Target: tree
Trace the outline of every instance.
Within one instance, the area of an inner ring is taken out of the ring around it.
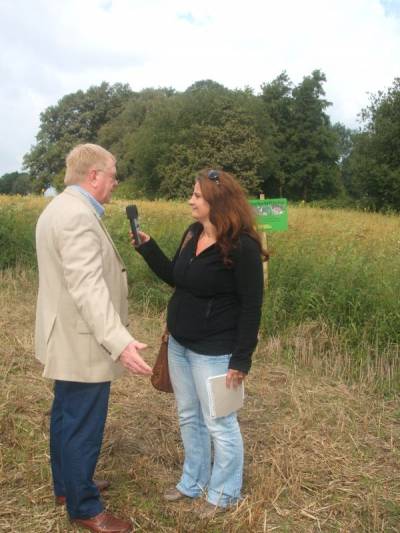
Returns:
[[[147,176],[143,183],[147,194],[154,195],[160,194],[170,198],[188,196],[191,192],[196,171],[206,166],[221,168],[234,173],[249,192],[259,191],[259,169],[263,159],[262,144],[257,131],[258,118],[254,106],[255,97],[248,91],[231,91],[211,80],[199,81],[190,87],[183,93],[177,94],[165,101],[159,103],[147,116],[142,126],[135,136],[135,146],[133,156],[136,176]]]
[[[32,181],[27,173],[23,173],[17,172],[7,173],[0,177],[0,194],[6,194],[10,195],[17,194],[24,195],[29,194],[32,190]]]
[[[12,194],[12,188],[15,180],[18,175],[18,172],[14,172],[10,173],[7,173],[0,177],[0,194]]]
[[[306,201],[335,195],[339,188],[339,174],[337,164],[339,157],[337,149],[337,137],[330,124],[329,116],[324,112],[330,104],[323,98],[325,94],[322,83],[326,81],[326,76],[317,69],[309,76],[305,77],[299,85],[293,89],[293,131],[290,141],[290,147],[292,152],[291,171],[288,186],[292,198],[300,198]]]
[[[270,83],[262,86],[262,99],[267,120],[271,120],[271,129],[268,136],[269,156],[263,169],[264,190],[267,194],[285,196],[294,199],[310,200],[335,195],[340,189],[340,178],[338,166],[339,155],[338,148],[339,139],[325,111],[330,104],[323,97],[325,93],[322,85],[326,80],[324,74],[317,70],[305,78],[299,85],[294,88],[285,71]]]
[[[158,105],[163,104],[165,100],[175,94],[175,90],[168,88],[160,89],[145,89],[140,92],[132,94],[122,108],[121,112],[113,117],[101,127],[98,133],[98,144],[105,146],[116,156],[118,163],[118,179],[123,180],[134,175],[134,155],[135,135],[144,122],[147,115]]]
[[[391,208],[400,210],[400,78],[396,78],[392,86],[386,91],[371,96],[369,106],[361,111],[361,119],[364,124],[358,133],[353,136],[353,150],[348,162],[352,174],[353,194],[361,198],[365,204],[376,209]]]
[[[292,126],[293,109],[292,88],[292,84],[286,72],[284,71],[270,83],[262,85],[262,90],[261,99],[263,103],[265,118],[270,124],[270,128],[268,133],[265,137],[265,144],[269,147],[268,154],[263,170],[263,185],[264,191],[269,197],[277,196],[281,197],[284,195],[285,185],[289,177],[289,168],[290,154],[288,149]]]
[[[41,115],[39,132],[37,136],[37,143],[24,158],[24,168],[28,170],[32,177],[43,182],[51,182],[54,176],[60,173],[64,167],[65,157],[72,147],[81,142],[96,142],[100,128],[120,112],[125,103],[132,93],[128,85],[116,84],[111,86],[104,81],[100,86],[89,88],[86,92],[80,91],[64,96],[57,105],[48,107]]]
[[[256,194],[262,190],[270,196],[286,196],[291,199],[310,200],[334,195],[341,190],[340,171],[343,166],[341,152],[344,132],[338,127],[332,127],[325,110],[329,104],[324,98],[323,84],[326,77],[319,71],[315,71],[294,88],[285,71],[270,83],[263,85],[261,95],[254,96],[252,89],[230,90],[212,80],[200,80],[183,92],[177,92],[171,88],[149,89],[133,93],[128,86],[119,84],[110,87],[107,83],[68,95],[42,113],[37,143],[24,158],[25,167],[35,179],[34,190],[41,190],[45,185],[52,184],[60,187],[63,181],[65,156],[72,147],[80,142],[96,142],[107,148],[116,155],[118,162],[118,175],[120,179],[134,179],[136,191],[146,196],[186,197],[190,193],[196,172],[204,166],[222,168],[235,174],[249,193]]]

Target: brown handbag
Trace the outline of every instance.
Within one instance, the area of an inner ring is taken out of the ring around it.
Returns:
[[[153,373],[151,377],[151,382],[154,388],[162,392],[172,393],[173,391],[172,385],[170,380],[168,362],[168,339],[169,333],[167,328],[162,336],[158,355],[153,368]],[[193,232],[188,231],[181,245],[179,255],[187,243],[193,236]]]
[[[151,382],[154,387],[158,390],[162,392],[172,393],[173,391],[172,385],[170,380],[168,364],[168,331],[166,330],[162,336],[161,344],[158,355],[153,368],[153,373],[151,377]]]

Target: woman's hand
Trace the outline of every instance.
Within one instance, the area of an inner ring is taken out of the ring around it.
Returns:
[[[237,388],[238,384],[239,386],[245,378],[246,377],[246,373],[237,370],[231,369],[229,369],[227,373],[226,380],[226,384],[227,388],[231,388],[232,385],[234,387],[232,388]]]
[[[150,240],[150,236],[147,234],[139,230],[138,233],[141,240],[141,244],[143,244],[149,241]],[[132,232],[130,232],[130,236],[132,245],[135,247],[137,246],[137,245]]]

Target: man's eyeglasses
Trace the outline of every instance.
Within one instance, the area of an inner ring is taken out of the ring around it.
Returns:
[[[220,183],[219,179],[220,177],[220,172],[216,170],[210,170],[207,175],[208,178],[212,181],[213,181],[219,185]]]
[[[105,169],[99,168],[95,168],[97,169],[93,169],[97,172],[109,173],[111,171],[109,171]],[[115,176],[112,177],[113,181],[118,182],[118,178],[116,174]]]

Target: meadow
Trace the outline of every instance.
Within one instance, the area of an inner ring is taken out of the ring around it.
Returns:
[[[276,338],[281,357],[296,364],[303,364],[347,380],[366,381],[373,387],[388,393],[399,390],[400,381],[399,362],[400,330],[400,217],[352,211],[314,208],[299,206],[289,209],[289,231],[268,234],[268,246],[271,256],[268,267],[268,287],[265,292],[261,334],[269,339]],[[41,198],[0,197],[0,268],[35,267],[34,224],[46,201]],[[108,207],[105,222],[127,265],[130,284],[130,298],[137,311],[150,310],[158,314],[164,310],[171,290],[151,273],[138,254],[133,251],[128,239],[128,222],[125,216],[126,201],[118,200]],[[183,231],[190,221],[186,203],[160,201],[152,202],[138,201],[141,227],[156,239],[167,255],[173,256]]]
[[[303,206],[289,209],[289,232],[268,235],[268,245],[271,253],[260,340],[247,382],[246,403],[239,416],[246,448],[244,499],[234,510],[206,523],[193,518],[192,503],[165,504],[161,497],[164,488],[178,477],[183,454],[172,396],[154,392],[147,379],[126,376],[114,384],[98,476],[109,478],[113,484],[104,497],[107,508],[132,519],[137,531],[153,533],[332,532],[397,532],[400,524],[400,491],[399,466],[400,413],[398,405],[399,373],[399,316],[400,218],[350,211],[315,209]],[[33,356],[33,330],[37,284],[34,249],[34,224],[46,201],[40,198],[0,198],[0,531],[16,533],[73,532],[63,509],[54,507],[48,461],[48,418],[53,385],[41,377],[41,368]],[[130,280],[130,318],[132,333],[149,344],[146,359],[153,362],[163,327],[165,305],[171,290],[157,281],[130,246],[124,210],[127,202],[117,201],[107,208],[106,223],[126,262]],[[168,254],[173,255],[182,231],[190,221],[185,203],[161,202],[137,202],[143,229],[153,235]]]

